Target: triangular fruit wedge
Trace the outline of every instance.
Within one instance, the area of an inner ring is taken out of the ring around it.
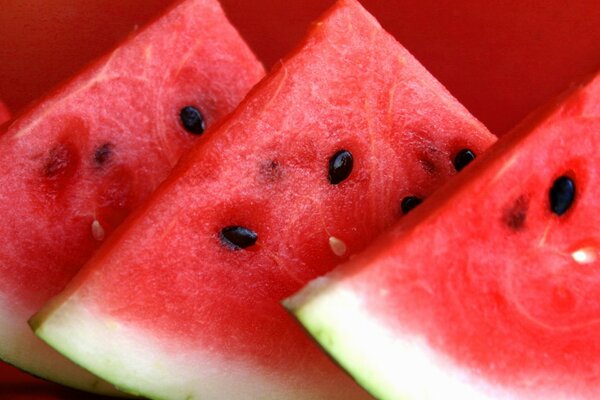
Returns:
[[[0,100],[0,125],[1,125],[9,120],[11,115],[10,112],[4,103]]]
[[[374,237],[488,147],[495,138],[438,84],[356,1],[343,0],[316,24],[304,44],[275,70],[210,137],[186,156],[153,198],[102,250],[68,288],[32,322],[39,336],[79,364],[129,392],[159,399],[195,398],[214,399],[359,399],[367,395],[313,345],[279,303],[307,282],[363,248]]]
[[[187,0],[172,8],[152,24],[5,128],[0,137],[0,222],[0,358],[33,374],[81,389],[94,390],[97,379],[63,359],[31,333],[27,321],[49,298],[61,291],[72,276],[131,210],[136,209],[168,174],[183,152],[200,139],[203,130],[231,111],[263,74],[263,69],[214,0]]]
[[[600,75],[558,105],[545,110],[502,139],[472,167],[440,189],[414,213],[380,238],[369,250],[325,277],[316,280],[286,303],[323,347],[378,399],[599,399],[600,393],[600,215],[597,204],[600,197],[600,159],[598,135],[600,127]]]

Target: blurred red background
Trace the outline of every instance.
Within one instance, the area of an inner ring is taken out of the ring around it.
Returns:
[[[65,388],[58,385],[40,380],[23,373],[12,367],[0,362],[0,399],[5,400],[101,400],[108,399],[105,397],[92,395]]]
[[[394,36],[398,39],[479,118],[495,133],[501,134],[513,126],[530,111],[584,76],[600,67],[600,0],[514,0],[492,1],[470,0],[363,0],[364,4]],[[44,2],[36,0],[0,0],[0,96],[15,112],[41,95],[111,47],[133,30],[168,6],[174,0],[55,0]],[[268,67],[285,55],[303,36],[309,23],[331,4],[334,0],[221,0],[231,19]]]
[[[529,112],[586,75],[600,68],[600,0],[515,0],[493,1],[469,0],[363,0],[364,4],[394,36],[398,39],[460,100],[495,133],[503,134]],[[167,7],[174,0],[55,0],[42,2],[37,0],[0,0],[0,97],[16,113],[86,65]],[[229,16],[265,64],[270,67],[294,47],[303,36],[310,22],[331,4],[334,0],[221,0]],[[31,378],[0,362],[0,399],[98,399]]]

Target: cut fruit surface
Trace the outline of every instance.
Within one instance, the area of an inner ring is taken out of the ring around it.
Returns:
[[[266,78],[221,126],[184,158],[167,181],[136,216],[128,221],[62,293],[31,321],[36,333],[65,355],[128,392],[158,399],[193,397],[208,399],[361,399],[367,396],[312,343],[278,303],[307,282],[363,248],[370,240],[404,214],[401,205],[405,197],[424,198],[456,172],[455,157],[466,149],[480,155],[495,139],[449,93],[354,0],[341,1],[316,24],[304,44]]]
[[[116,49],[95,65],[5,127],[0,137],[0,152],[5,161],[0,166],[0,233],[3,238],[0,247],[0,358],[33,374],[81,389],[96,390],[97,379],[63,359],[30,332],[27,321],[48,299],[59,292],[80,267],[131,211],[137,208],[168,174],[183,152],[201,139],[199,127],[209,127],[232,110],[263,73],[262,67],[225,17],[218,3],[212,0],[188,0],[179,3],[146,29]],[[192,107],[197,113],[182,113]]]
[[[600,270],[600,250],[598,202],[600,195],[600,156],[597,150],[600,125],[600,74],[560,102],[532,116],[480,158],[470,170],[452,180],[361,255],[311,284],[285,303],[326,350],[378,399],[596,399],[600,397]]]

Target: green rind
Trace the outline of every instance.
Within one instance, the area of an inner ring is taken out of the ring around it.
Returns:
[[[444,399],[479,400],[512,397],[499,388],[486,386],[455,366],[429,348],[425,341],[417,336],[388,330],[385,324],[375,321],[361,303],[360,296],[343,287],[343,282],[329,282],[326,277],[313,282],[301,292],[285,301],[284,306],[289,309],[315,339],[355,380],[375,397],[382,400],[405,400]]]
[[[86,391],[92,391],[99,394],[111,396],[125,397],[124,393],[117,391],[114,386],[79,368],[70,361],[56,355],[56,351],[48,346],[36,346],[32,348],[31,343],[39,343],[24,320],[17,319],[9,312],[5,313],[1,310],[13,310],[9,307],[0,306],[0,342],[12,344],[9,349],[11,353],[0,352],[0,359],[27,373],[37,377],[42,373],[46,379],[76,389]],[[45,365],[45,368],[32,371],[10,362],[19,353],[27,354],[33,359],[39,361],[38,365]],[[53,364],[47,365],[43,362],[51,357],[56,360]],[[64,373],[69,370],[69,374]]]
[[[148,395],[148,393],[142,393],[135,389],[136,386],[145,386],[152,393],[153,382],[141,382],[141,385],[128,385],[134,378],[135,374],[128,374],[128,368],[121,363],[114,353],[119,353],[119,336],[126,340],[124,334],[119,332],[119,325],[108,320],[101,321],[101,327],[95,323],[89,324],[91,316],[84,309],[79,307],[73,302],[68,302],[63,304],[53,312],[49,312],[53,307],[46,307],[44,314],[39,314],[30,320],[30,324],[36,335],[63,355],[82,367],[93,372],[94,374],[114,383],[121,391],[135,396]],[[93,342],[112,343],[111,350],[106,351],[94,346]],[[151,398],[158,399],[164,399],[168,398],[158,393],[153,393]],[[187,398],[184,393],[176,393],[182,398]],[[134,346],[133,342],[125,347]],[[139,365],[142,369],[144,364]],[[138,382],[139,377],[135,377]]]
[[[337,320],[340,315],[334,303],[329,301],[326,278],[321,278],[312,282],[303,290],[296,295],[284,301],[284,305],[298,320],[324,350],[328,353],[364,388],[372,395],[379,399],[393,398],[388,396],[393,392],[393,388],[386,387],[386,382],[379,379],[376,372],[365,368],[358,369],[354,366],[365,364],[356,361],[358,355],[354,350],[350,350],[350,340],[344,330],[353,327],[346,327],[347,323]],[[411,398],[405,397],[398,399],[407,400]],[[356,330],[348,330],[354,334]]]
[[[86,362],[78,362],[79,357],[70,357],[71,353],[78,354],[80,352],[72,352],[72,346],[69,344],[72,339],[76,344],[82,326],[79,325],[84,319],[76,320],[70,319],[61,313],[54,315],[46,311],[54,308],[52,307],[45,307],[42,312],[37,314],[29,320],[29,324],[35,334],[55,350],[80,367],[88,370]],[[94,375],[101,376],[111,377],[118,369],[109,362],[105,364],[97,361],[104,359],[102,354],[98,354],[90,345],[89,353],[84,351],[82,356],[93,358],[95,362],[101,365],[99,369],[100,373]],[[121,385],[117,388],[125,395],[140,396],[140,394],[125,385]],[[65,334],[61,339],[61,336],[51,336],[54,331],[62,332],[63,327],[71,330],[70,334]],[[49,303],[49,305],[53,303],[54,300]],[[112,369],[113,373],[109,373]]]
[[[56,300],[30,321],[36,335],[69,359],[98,376],[114,384],[118,389],[130,394],[158,400],[184,399],[219,400],[224,398],[241,399],[279,400],[289,398],[316,400],[319,396],[306,392],[300,393],[278,385],[278,377],[264,371],[257,365],[250,362],[245,363],[220,360],[219,354],[188,346],[183,350],[175,338],[157,338],[149,331],[138,331],[113,318],[92,312],[74,295],[65,301]],[[232,379],[239,384],[231,385]],[[202,375],[206,379],[197,379]],[[123,358],[125,352],[129,357]]]

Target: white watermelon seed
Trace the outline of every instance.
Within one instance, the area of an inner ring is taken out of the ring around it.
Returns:
[[[587,247],[581,248],[571,253],[571,255],[574,261],[580,264],[587,264],[595,262],[597,258],[597,248],[589,246],[591,247]]]
[[[333,236],[329,236],[329,245],[332,251],[336,256],[341,257],[345,255],[347,251],[347,247],[345,243],[341,240]]]
[[[95,240],[99,241],[103,241],[105,237],[105,231],[104,229],[98,220],[94,220],[92,223],[91,228],[92,235]]]

